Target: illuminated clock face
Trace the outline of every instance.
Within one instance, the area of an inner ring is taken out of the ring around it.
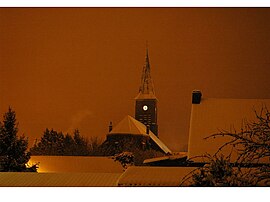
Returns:
[[[147,111],[148,110],[148,106],[146,105],[144,105],[143,108],[144,111]]]

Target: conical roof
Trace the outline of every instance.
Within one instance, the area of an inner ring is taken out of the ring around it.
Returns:
[[[123,120],[118,123],[108,135],[112,135],[117,134],[117,135],[121,134],[126,135],[141,135],[150,137],[165,153],[172,153],[172,151],[150,130],[148,135],[146,132],[146,128],[148,128],[142,123],[138,121],[132,117],[128,115],[123,119]]]

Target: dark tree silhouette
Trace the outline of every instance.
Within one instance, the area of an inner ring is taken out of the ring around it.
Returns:
[[[68,134],[66,134],[66,136],[64,138],[64,149],[63,147],[64,152],[63,150],[64,155],[66,155],[71,156],[76,154],[75,147],[75,142],[72,136]]]
[[[267,108],[263,107],[259,114],[255,110],[256,120],[252,122],[246,122],[240,132],[229,132],[223,131],[217,134],[212,134],[204,139],[209,139],[219,137],[225,137],[229,138],[229,141],[223,144],[213,156],[208,155],[204,156],[208,159],[209,163],[204,166],[193,171],[183,179],[183,183],[191,180],[188,184],[198,186],[242,186],[269,185],[270,181],[270,164],[269,160],[270,156],[270,114]],[[224,148],[231,150],[231,153],[225,157],[222,153]],[[236,154],[236,159],[232,161],[231,156],[232,153]]]
[[[88,148],[89,146],[90,155],[93,156],[101,156],[102,154],[101,146],[102,144],[102,140],[99,138],[95,136],[96,137],[92,137],[89,139]]]
[[[256,175],[256,171],[252,169],[244,167],[239,166],[235,166],[231,163],[230,156],[225,156],[221,154],[219,155],[213,155],[215,156],[207,155],[204,156],[207,162],[203,167],[200,167],[194,170],[187,175],[182,180],[181,186],[195,186],[212,187],[223,186],[221,187],[227,186],[231,187],[232,186],[256,186],[258,183],[258,179]]]
[[[46,129],[43,134],[39,143],[35,144],[33,148],[30,150],[33,155],[63,155],[64,149],[64,135],[60,132],[59,134],[57,131]]]
[[[113,158],[116,161],[120,162],[124,169],[126,169],[130,166],[134,165],[134,156],[132,152],[122,152],[122,153],[114,155]]]
[[[30,158],[30,154],[27,150],[28,142],[24,135],[19,137],[18,138],[17,132],[18,134],[18,124],[16,118],[16,113],[9,106],[8,112],[5,113],[3,117],[3,123],[0,122],[0,156],[1,160],[0,164],[0,168],[2,171],[15,172],[32,171],[36,171],[36,165],[34,165],[30,168],[29,169],[26,165]]]
[[[101,155],[99,148],[101,141],[96,137],[92,137],[89,142],[89,140],[80,135],[80,133],[78,129],[75,130],[73,136],[69,134],[64,135],[62,132],[58,132],[52,129],[50,130],[46,129],[43,134],[40,141],[35,143],[35,144],[30,150],[33,155],[53,155],[78,156]]]
[[[113,156],[126,152],[130,152],[133,154],[134,158],[134,165],[139,166],[139,165],[143,165],[143,162],[145,159],[163,156],[165,155],[161,152],[154,149],[153,149],[142,141],[143,140],[133,136],[126,136],[121,139],[119,138],[105,141],[105,142],[100,146],[101,152],[104,156]]]
[[[86,156],[90,154],[90,151],[88,147],[88,140],[84,138],[84,137],[80,135],[80,133],[78,129],[75,129],[73,139],[74,137],[75,144],[76,150],[75,148],[76,154],[74,155],[82,156]]]

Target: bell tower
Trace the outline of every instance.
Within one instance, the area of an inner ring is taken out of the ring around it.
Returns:
[[[150,65],[148,51],[148,47],[146,50],[146,57],[145,64],[143,68],[141,79],[141,83],[140,85],[139,92],[135,99],[136,102],[135,107],[135,119],[139,121],[145,125],[148,126],[151,131],[157,136],[158,136],[157,114],[157,101],[158,101],[155,95],[153,82],[150,73]]]

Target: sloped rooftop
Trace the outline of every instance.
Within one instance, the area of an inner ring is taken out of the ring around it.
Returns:
[[[185,159],[187,156],[187,152],[179,152],[179,154],[166,155],[166,156],[152,158],[150,159],[145,159],[143,163],[146,164],[150,163],[159,162],[167,160],[172,160],[170,161],[181,159]]]
[[[45,187],[43,186],[50,187],[71,187],[75,186],[80,187],[103,186],[101,187],[108,186],[117,186],[117,181],[121,174],[122,173],[40,173],[20,172],[22,173],[14,172],[2,172],[0,175],[0,187]]]
[[[146,127],[142,123],[137,121],[137,120],[132,117],[128,115],[118,123],[112,130],[109,134],[125,134],[140,135],[147,136],[146,131]]]
[[[110,135],[117,134],[117,135],[121,134],[125,135],[126,134],[137,135],[148,136],[166,153],[172,153],[172,151],[157,137],[151,132],[150,130],[148,135],[146,132],[146,126],[142,123],[138,121],[132,117],[128,115],[125,118],[117,124],[108,135]]]
[[[194,170],[194,168],[190,167],[160,167],[140,166],[142,167],[136,166],[131,166],[121,175],[118,182],[118,186],[179,186],[181,183],[183,178],[190,172]]]
[[[207,153],[213,155],[218,149],[221,146],[230,140],[224,137],[218,137],[214,139],[213,138],[205,140],[204,138],[217,133],[224,131],[233,132],[235,128],[238,133],[243,125],[244,121],[251,121],[256,119],[254,109],[259,113],[263,106],[265,106],[270,110],[270,99],[223,99],[207,98],[203,98],[199,104],[192,104],[189,135],[188,154],[188,158],[190,158],[203,155]],[[228,154],[232,150],[224,148],[222,151],[223,153]],[[203,161],[203,158],[197,158],[193,161]]]

